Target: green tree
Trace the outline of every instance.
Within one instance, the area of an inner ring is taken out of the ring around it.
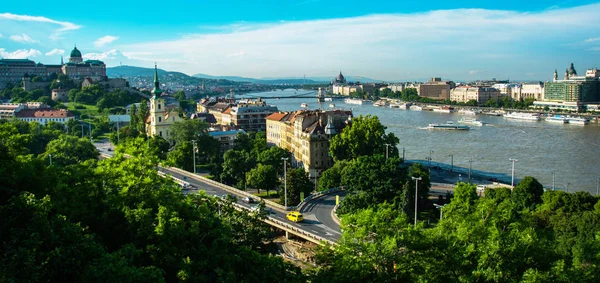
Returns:
[[[175,145],[173,149],[168,153],[167,162],[169,165],[180,168],[189,172],[194,172],[193,153],[193,147],[192,143],[188,141],[189,142],[182,142]]]
[[[539,183],[536,179],[530,176],[526,176],[517,184],[513,190],[512,195],[513,201],[519,204],[519,207],[524,208],[533,208],[534,205],[539,205],[542,201],[542,196],[544,192],[543,185]]]
[[[346,165],[346,161],[338,161],[330,168],[324,171],[321,175],[318,182],[318,190],[321,191],[325,191],[325,190],[341,186],[342,173],[344,168]]]
[[[246,174],[250,169],[254,167],[254,163],[248,153],[244,151],[231,149],[225,152],[223,159],[223,171],[221,174],[221,178],[224,183],[228,184],[232,184],[239,189],[244,188],[246,179],[245,178]]]
[[[389,144],[388,153],[390,157],[398,156],[398,151],[396,147],[400,140],[392,133],[385,134],[386,127],[382,125],[377,117],[369,115],[365,116],[361,115],[353,120],[351,125],[344,128],[341,133],[335,136],[331,139],[329,152],[335,161],[358,158],[356,157],[378,154],[385,154],[386,150],[386,144]]]
[[[88,141],[90,140],[67,135],[62,135],[48,143],[45,153],[40,157],[45,160],[49,160],[49,156],[52,155],[53,164],[66,166],[67,165],[76,164],[89,159],[97,159],[99,155],[97,149]]]
[[[250,170],[246,175],[246,183],[252,187],[256,188],[259,194],[261,188],[267,191],[267,195],[269,195],[269,190],[277,186],[278,182],[277,172],[273,166],[269,165],[258,164],[258,166]]]
[[[266,150],[258,152],[257,162],[261,164],[273,166],[272,167],[276,170],[277,174],[283,174],[283,163],[282,158],[290,158],[290,152],[281,148],[276,146],[272,146]]]
[[[307,173],[305,172],[303,168],[296,168],[292,169],[287,169],[287,194],[288,206],[295,206],[301,202],[300,193],[303,192],[305,197],[308,196],[313,189],[313,184],[308,177]],[[280,199],[281,203],[285,203],[285,198],[284,194],[280,192]]]
[[[180,122],[176,122],[171,128],[169,137],[169,141],[176,144],[198,139],[202,136],[207,134],[207,131],[209,127],[207,123],[202,121],[198,119],[194,119],[190,120],[184,120]]]

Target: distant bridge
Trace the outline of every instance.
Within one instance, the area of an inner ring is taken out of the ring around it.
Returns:
[[[297,91],[294,95],[280,96],[267,96],[249,93],[247,94],[243,94],[244,96],[248,96],[258,98],[263,98],[274,99],[272,98],[279,99],[298,98],[317,98],[317,92],[315,91],[308,91],[310,92],[301,93],[297,93]]]

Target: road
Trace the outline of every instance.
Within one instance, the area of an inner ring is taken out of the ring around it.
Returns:
[[[341,235],[339,225],[333,221],[331,214],[335,201],[335,196],[327,196],[317,199],[307,204],[307,208],[303,209],[304,221],[300,223],[295,223],[287,220],[286,216],[287,212],[270,207],[270,212],[268,216],[304,231],[309,232],[326,239],[335,242],[339,239]],[[194,190],[182,190],[186,194],[194,193],[200,190],[205,191],[207,195],[214,196],[221,196],[227,194],[234,194],[237,198],[236,203],[248,209],[257,204],[249,204],[242,201],[244,195],[242,191],[238,193],[232,193],[201,179],[194,178],[190,178],[174,170],[159,166],[158,171],[170,176],[183,182],[186,182],[198,188]],[[114,155],[114,149],[110,143],[93,143],[102,154]]]

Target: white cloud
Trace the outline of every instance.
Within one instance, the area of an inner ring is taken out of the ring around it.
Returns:
[[[62,49],[54,49],[51,51],[44,54],[47,56],[53,56],[58,55],[62,55],[66,52]]]
[[[584,42],[591,42],[600,41],[600,37],[596,38],[589,38],[584,40]]]
[[[39,22],[55,24],[60,26],[59,31],[64,31],[75,30],[81,28],[81,26],[68,22],[57,21],[44,17],[39,16],[19,15],[8,13],[0,14],[0,19],[5,19],[19,21],[26,21]]]
[[[475,70],[471,70],[467,73],[470,75],[474,75],[479,74],[479,71]]]
[[[163,68],[181,71],[192,74],[200,72],[218,75],[241,75],[255,77],[273,76],[334,75],[342,68],[348,74],[374,77],[385,80],[406,79],[403,74],[410,72],[414,78],[440,76],[458,79],[464,78],[472,70],[478,70],[480,75],[519,77],[527,72],[545,73],[556,68],[539,48],[565,56],[554,60],[567,60],[568,54],[559,43],[580,40],[581,36],[595,32],[600,23],[600,3],[572,8],[528,12],[476,9],[441,10],[411,14],[386,14],[334,19],[252,24],[244,23],[205,29],[203,34],[190,34],[181,37],[121,46],[122,52],[146,52],[153,55],[146,56],[147,61],[170,58]],[[244,64],[240,64],[240,56],[243,56]],[[513,68],[517,65],[527,67]]]
[[[4,58],[17,59],[24,59],[38,56],[42,54],[39,50],[33,49],[28,49],[30,50],[24,49],[20,49],[13,52],[7,52],[4,48],[0,48],[0,57]]]
[[[53,32],[49,35],[50,39],[55,40],[60,39],[62,34],[65,32],[79,29],[81,26],[70,22],[54,20],[46,17],[41,16],[19,15],[14,14],[10,13],[0,13],[0,20],[9,20],[16,21],[25,22],[46,23],[58,26],[58,28],[53,30]]]
[[[17,42],[21,42],[34,43],[38,41],[34,40],[28,35],[24,33],[20,35],[11,35],[9,38],[14,41]]]
[[[101,47],[107,44],[109,44],[118,39],[120,38],[118,36],[114,36],[106,35],[106,36],[99,38],[94,42],[94,45],[97,47]]]
[[[82,55],[83,59],[100,60],[104,60],[117,59],[117,57],[122,56],[123,56],[118,50],[114,49],[108,51],[100,53],[87,53]]]

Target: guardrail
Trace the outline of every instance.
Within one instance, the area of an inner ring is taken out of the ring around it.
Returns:
[[[218,187],[226,191],[236,195],[246,197],[250,197],[264,201],[266,205],[272,208],[282,211],[288,211],[291,207],[286,209],[285,207],[272,201],[263,199],[244,191],[239,190],[233,187],[225,185],[219,182],[209,179],[205,177],[196,175],[187,171],[174,167],[162,167],[174,171],[182,175],[193,178],[196,180]]]
[[[333,209],[331,213],[332,218],[336,224],[341,225],[339,217],[337,215],[337,210],[339,206],[339,204],[336,204]]]
[[[294,207],[298,210],[296,211],[301,211],[305,205],[309,202],[313,200],[324,196],[330,194],[344,190],[343,189],[343,187],[335,187],[337,188],[333,188],[307,196],[303,201],[296,206]]]

